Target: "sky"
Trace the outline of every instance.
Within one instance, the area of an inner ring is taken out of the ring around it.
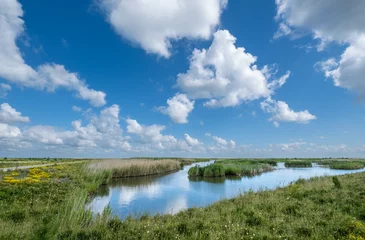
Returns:
[[[0,157],[173,157],[365,157],[365,98],[365,1],[361,0],[248,0],[242,1],[220,0],[111,0],[47,1],[1,0],[0,5]]]

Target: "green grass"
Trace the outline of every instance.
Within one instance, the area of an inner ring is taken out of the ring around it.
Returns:
[[[336,177],[343,187],[337,188],[332,177],[317,178],[307,181],[301,180],[287,187],[274,191],[265,191],[257,193],[249,192],[242,196],[229,200],[224,200],[205,208],[193,208],[172,216],[168,215],[152,217],[143,216],[139,220],[130,218],[123,222],[117,219],[110,219],[105,222],[98,220],[90,227],[79,230],[69,229],[57,235],[61,238],[65,235],[69,239],[88,239],[94,237],[98,239],[237,239],[361,239],[365,237],[365,203],[363,199],[365,192],[365,173]]]
[[[96,175],[87,179],[83,164],[68,164],[41,168],[42,171],[50,175],[50,179],[43,179],[39,182],[35,182],[26,181],[22,183],[8,183],[3,181],[3,177],[11,175],[13,173],[0,173],[0,239],[54,239],[58,232],[68,229],[70,225],[81,225],[89,221],[92,221],[91,214],[85,211],[84,208],[88,194],[95,190],[100,186],[101,182],[94,182],[101,180]],[[27,176],[30,170],[14,171],[21,176]]]
[[[290,168],[311,168],[312,166],[312,162],[308,161],[289,161],[285,162],[285,167]]]
[[[214,177],[235,176],[251,176],[263,173],[263,172],[270,171],[273,169],[270,164],[243,160],[226,159],[228,160],[219,160],[214,163],[207,166],[203,167],[196,166],[189,169],[188,173],[189,177]]]
[[[360,162],[337,162],[329,165],[330,168],[333,169],[350,170],[361,169],[365,167],[365,164]]]
[[[307,180],[301,179],[287,187],[272,191],[248,192],[241,196],[228,200],[223,200],[204,208],[192,208],[174,215],[166,215],[153,217],[145,215],[137,219],[127,218],[124,222],[112,216],[110,209],[106,209],[103,214],[93,218],[90,212],[85,211],[85,205],[102,183],[110,182],[111,175],[102,171],[98,172],[92,171],[81,164],[74,164],[53,166],[41,168],[51,176],[37,183],[21,183],[16,184],[3,182],[3,176],[11,173],[0,173],[0,239],[126,239],[300,239],[365,239],[365,233],[365,173],[360,173],[335,177],[324,177]],[[27,170],[19,171],[22,175],[27,174]],[[236,165],[250,165],[245,162]]]
[[[332,169],[345,170],[352,170],[361,169],[365,167],[365,161],[350,159],[352,160],[324,160],[316,162],[318,163],[318,164],[323,166],[327,166]]]

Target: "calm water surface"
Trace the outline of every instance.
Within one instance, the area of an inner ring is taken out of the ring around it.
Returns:
[[[88,208],[95,214],[102,212],[106,206],[110,206],[113,213],[123,219],[129,216],[133,216],[138,217],[145,213],[152,215],[159,214],[173,214],[188,208],[206,206],[225,198],[231,198],[249,190],[272,189],[287,185],[291,182],[302,178],[306,179],[317,176],[331,176],[364,171],[364,169],[360,170],[334,170],[313,164],[313,168],[285,168],[283,163],[279,163],[275,171],[264,173],[258,176],[232,179],[211,179],[207,182],[200,179],[189,180],[187,173],[190,168],[195,165],[187,166],[182,170],[168,175],[127,179],[120,179],[101,189],[98,195],[88,204]],[[198,163],[202,167],[215,161]]]

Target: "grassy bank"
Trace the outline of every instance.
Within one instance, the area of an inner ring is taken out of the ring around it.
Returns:
[[[45,167],[32,170],[28,170],[0,173],[0,239],[185,239],[365,239],[365,203],[364,199],[365,191],[365,173],[361,173],[336,177],[327,177],[315,178],[307,181],[300,180],[290,186],[273,191],[249,192],[242,196],[233,199],[220,201],[206,208],[192,208],[174,215],[154,216],[156,217],[143,216],[139,219],[128,218],[125,222],[111,216],[110,210],[106,209],[102,215],[92,218],[91,213],[85,210],[85,205],[92,194],[110,176],[104,175],[104,171],[91,171],[83,163]],[[15,179],[24,181],[9,181]]]
[[[228,200],[221,201],[206,208],[193,208],[173,216],[168,215],[152,217],[144,216],[138,220],[129,218],[124,222],[114,219],[110,219],[106,222],[97,221],[92,227],[77,231],[69,230],[59,234],[75,240],[79,236],[100,239],[363,239],[365,235],[365,202],[363,201],[365,174],[361,173],[334,178],[330,177],[316,178],[309,181],[301,180],[287,187],[274,191],[267,191],[256,193],[250,192],[243,196]]]
[[[104,214],[93,219],[83,208],[87,198],[86,183],[91,180],[85,177],[86,172],[79,166],[69,165],[63,169],[47,168],[41,170],[47,172],[50,176],[37,183],[25,183],[13,184],[0,182],[0,239],[289,239],[360,239],[365,238],[365,203],[363,199],[365,191],[365,173],[349,175],[334,178],[330,177],[315,178],[308,181],[300,180],[290,186],[273,191],[266,191],[255,193],[249,192],[242,196],[229,200],[224,200],[205,208],[192,208],[174,215],[154,216],[156,217],[143,216],[139,219],[129,218],[123,222],[110,216],[110,212],[107,208]],[[60,181],[66,177],[68,181]]]
[[[120,178],[133,177],[153,175],[165,173],[175,171],[180,169],[181,165],[179,161],[175,160],[144,160],[140,159],[138,160],[110,160],[96,161],[89,164],[89,169],[96,172],[100,171],[109,172],[113,178]]]
[[[219,160],[213,164],[203,167],[196,166],[189,169],[188,173],[189,177],[213,177],[236,176],[251,176],[259,174],[265,172],[270,171],[273,169],[271,165],[266,163],[262,163],[249,161],[235,160]]]
[[[0,239],[56,239],[57,234],[73,226],[81,226],[92,220],[90,213],[85,212],[84,208],[88,194],[96,190],[101,183],[103,177],[94,175],[87,175],[85,169],[84,164],[69,164],[28,169],[9,172],[0,172]]]
[[[308,168],[312,167],[312,162],[308,161],[289,161],[285,162],[285,167],[290,168]]]

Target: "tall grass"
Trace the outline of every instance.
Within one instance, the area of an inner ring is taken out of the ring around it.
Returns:
[[[203,167],[196,166],[189,169],[188,173],[189,177],[213,177],[236,176],[252,176],[260,174],[269,171],[274,170],[270,164],[262,163],[256,163],[249,161],[227,160],[220,160],[213,164]]]
[[[285,162],[285,167],[290,168],[310,168],[312,167],[312,163],[309,161],[289,161]]]
[[[365,187],[365,173],[361,173],[335,177],[324,177],[307,180],[301,179],[287,187],[278,189],[274,191],[248,192],[241,196],[228,200],[223,200],[204,208],[192,208],[174,215],[163,215],[151,217],[145,215],[138,219],[128,218],[124,221],[113,218],[109,207],[101,214],[93,217],[89,211],[85,210],[85,206],[91,193],[87,189],[92,189],[111,177],[111,170],[99,171],[85,167],[80,164],[53,166],[42,169],[49,173],[52,178],[38,183],[28,183],[14,184],[6,183],[1,179],[4,173],[0,173],[0,239],[102,239],[260,239],[365,239],[365,203],[364,199]],[[244,166],[249,164],[240,163]]]
[[[336,162],[331,164],[328,166],[332,169],[347,170],[352,170],[361,169],[365,167],[365,164],[360,162]]]
[[[175,160],[102,160],[104,161],[93,162],[89,164],[89,169],[96,171],[110,171],[113,178],[118,178],[135,177],[153,175],[180,170],[181,166],[180,162]]]
[[[316,162],[320,165],[327,166],[332,169],[345,170],[352,170],[361,169],[365,167],[365,162],[360,160],[343,160],[335,159],[333,160],[323,160]]]
[[[145,215],[138,219],[128,218],[124,221],[104,216],[97,217],[91,225],[84,225],[85,227],[75,226],[69,229],[58,233],[58,239],[300,239],[365,239],[365,204],[363,200],[365,173],[337,177],[342,187],[338,187],[338,183],[334,182],[332,177],[324,177],[298,181],[287,187],[278,189],[274,191],[248,192],[241,196],[228,200],[223,200],[204,208],[192,208],[174,215],[160,215],[152,217]]]

